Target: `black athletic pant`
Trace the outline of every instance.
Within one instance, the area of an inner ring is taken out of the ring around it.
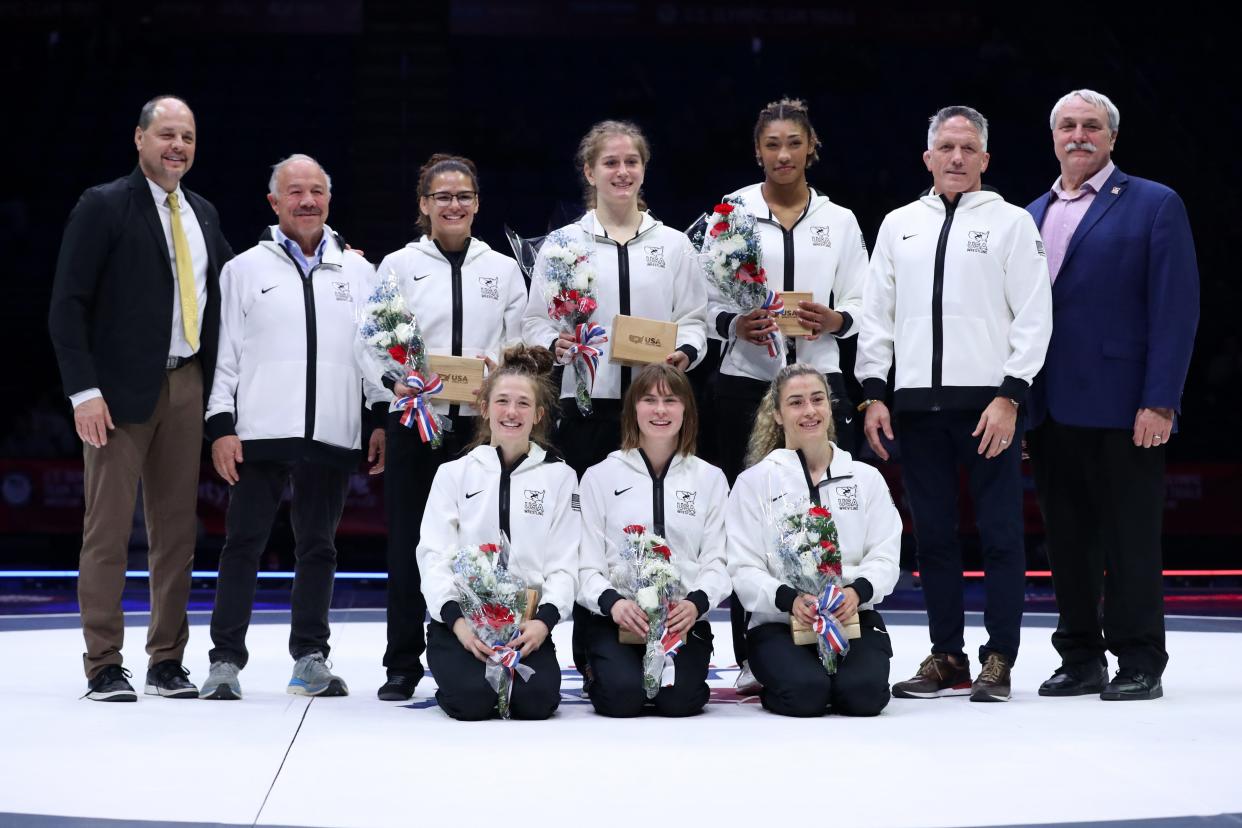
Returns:
[[[1086,428],[1062,425],[1049,419],[1027,435],[1046,535],[1059,613],[1058,627],[1051,640],[1066,665],[1105,661],[1106,648],[1116,656],[1120,667],[1161,675],[1168,659],[1165,643],[1161,539],[1165,492],[1164,477],[1166,449],[1134,447],[1130,430]]]
[[[686,641],[674,657],[675,678],[673,686],[662,687],[653,699],[648,699],[643,686],[643,660],[646,646],[623,644],[618,639],[619,628],[611,619],[590,613],[582,625],[586,633],[588,656],[593,676],[589,698],[598,714],[621,718],[638,716],[649,708],[662,717],[684,717],[700,713],[710,697],[706,676],[713,645],[710,623],[704,618],[693,626]]]
[[[437,685],[436,701],[448,716],[461,721],[481,721],[497,716],[498,694],[484,678],[485,664],[464,648],[452,631],[443,623],[432,620],[428,626],[428,663]],[[510,703],[510,714],[513,719],[543,720],[551,717],[559,705],[561,673],[551,634],[541,647],[521,662],[536,671],[526,681],[516,676]]]
[[[979,650],[980,662],[991,652],[997,652],[1013,663],[1018,653],[1025,586],[1025,555],[1022,504],[1020,438],[1023,428],[1020,414],[1013,443],[992,460],[977,453],[981,437],[972,437],[981,413],[972,411],[898,413],[896,438],[900,441],[902,474],[914,521],[920,575],[928,614],[932,652],[964,656],[964,578],[958,531],[958,468],[966,467],[981,545],[986,591],[984,621],[990,639]]]
[[[329,615],[336,564],[335,534],[344,508],[350,470],[308,461],[290,462],[249,460],[238,464],[239,481],[231,489],[226,518],[226,540],[220,555],[218,579],[210,629],[213,645],[209,661],[226,661],[243,668],[249,660],[245,640],[253,609],[258,569],[286,484],[292,483],[291,521],[295,540],[295,573],[290,601],[292,618],[289,650],[294,659],[316,652],[329,655]]]
[[[386,459],[384,477],[384,497],[388,529],[387,646],[383,663],[389,673],[422,676],[423,670],[420,658],[425,649],[426,606],[416,556],[422,518],[435,474],[441,465],[456,458],[473,437],[475,418],[463,416],[451,419],[452,429],[442,433],[443,443],[437,450],[421,440],[417,428],[408,428],[400,423],[400,413],[394,411],[388,415],[386,426]]]
[[[749,437],[761,399],[770,387],[770,382],[720,373],[716,376],[714,392],[715,409],[702,419],[704,433],[713,434],[718,459],[731,487],[743,469]],[[840,373],[825,376],[830,392],[837,445],[852,454],[854,450],[854,410],[846,394],[844,381]],[[730,597],[730,620],[735,659],[740,666],[747,659],[746,639],[749,617],[734,592]],[[714,431],[707,424],[712,420],[715,425]]]
[[[748,630],[750,665],[756,677],[764,685],[760,695],[763,706],[775,714],[798,717],[817,717],[829,712],[851,716],[876,716],[884,709],[890,697],[888,680],[892,649],[883,619],[876,610],[865,610],[858,613],[862,637],[850,640],[850,651],[838,661],[836,674],[828,674],[821,663],[816,645],[794,645],[788,624],[776,623],[763,624]]]

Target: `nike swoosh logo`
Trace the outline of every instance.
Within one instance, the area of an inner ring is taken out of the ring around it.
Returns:
[[[910,234],[908,235],[903,235],[902,238],[903,241],[916,236],[920,234]]]
[[[274,288],[279,287],[279,285],[275,285],[267,288],[261,289],[261,294],[265,294],[270,291],[276,289]]]
[[[431,274],[424,274],[426,275],[412,277],[414,282],[415,281],[420,281],[424,279],[429,277]]]
[[[614,496],[619,496],[632,489],[632,486],[624,489],[618,490],[614,490]]]
[[[772,502],[776,502],[778,500],[782,499],[786,495],[782,494],[772,498]]]
[[[473,493],[469,493],[465,495],[466,499],[469,499],[481,493],[484,490],[480,490]]]

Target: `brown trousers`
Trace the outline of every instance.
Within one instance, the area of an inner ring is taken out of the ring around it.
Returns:
[[[88,680],[106,665],[121,664],[124,629],[122,599],[137,489],[141,479],[149,549],[151,615],[146,647],[150,666],[165,660],[181,661],[189,637],[187,610],[197,530],[196,510],[203,423],[203,376],[198,359],[167,373],[153,414],[147,422],[118,424],[101,449],[84,444],[84,482],[85,516],[79,566],[78,595],[86,648],[83,658]]]

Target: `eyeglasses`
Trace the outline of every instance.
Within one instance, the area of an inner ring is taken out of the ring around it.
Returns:
[[[424,197],[432,199],[436,205],[442,207],[448,207],[455,199],[460,206],[468,207],[474,204],[477,198],[477,193],[470,191],[465,191],[454,193],[442,191],[428,194]]]

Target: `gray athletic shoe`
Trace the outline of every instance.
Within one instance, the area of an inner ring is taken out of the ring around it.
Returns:
[[[300,657],[295,663],[291,679],[287,687],[287,693],[297,695],[322,696],[348,696],[348,689],[344,680],[332,673],[322,654],[313,653]]]
[[[199,693],[199,698],[209,700],[240,700],[242,696],[238,674],[240,669],[233,663],[222,661],[210,663],[209,674]]]

